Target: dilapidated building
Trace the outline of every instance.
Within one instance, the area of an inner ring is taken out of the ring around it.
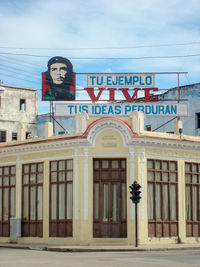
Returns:
[[[170,89],[164,93],[158,95],[159,102],[164,103],[171,103],[178,102],[179,97],[181,103],[187,103],[188,111],[188,116],[181,117],[183,124],[183,133],[189,135],[200,136],[200,82],[195,84],[191,84]],[[174,131],[173,124],[176,117],[162,116],[145,116],[145,129],[147,130],[172,133]]]
[[[36,89],[10,86],[5,85],[1,84],[0,89],[0,142],[5,142],[19,139],[20,131],[22,124],[26,127],[26,139],[29,136],[37,136],[37,129],[36,120],[38,112],[38,93]]]

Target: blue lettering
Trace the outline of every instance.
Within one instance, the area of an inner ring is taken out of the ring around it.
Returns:
[[[125,112],[124,113],[126,114],[131,111],[131,106],[129,105],[125,105]]]
[[[102,114],[107,114],[106,107],[108,106],[104,105],[102,107]]]
[[[171,114],[171,112],[169,106],[166,106],[165,114]]]
[[[119,76],[119,85],[124,85],[123,82],[123,76]]]
[[[117,115],[121,114],[121,106],[117,105],[115,107],[115,114]]]
[[[140,76],[140,85],[144,85],[146,84],[142,82],[142,76]]]
[[[125,76],[125,80],[124,85],[132,85],[132,76],[129,77]]]
[[[83,112],[82,111],[82,106],[80,106],[82,105],[78,106],[79,113]]]
[[[94,78],[95,80],[96,76],[91,76],[88,78],[92,79],[92,85],[94,85]]]
[[[116,75],[115,79],[116,77],[115,81],[112,81],[113,86],[114,85],[117,85],[118,83],[118,77]]]
[[[146,76],[145,82],[147,85],[151,85],[152,83],[152,77],[150,76]]]
[[[158,113],[157,108],[159,107],[156,105],[157,106],[153,105],[152,106],[152,114],[154,114],[154,115]]]
[[[139,80],[138,76],[133,76],[133,84],[134,86],[136,82],[137,83]]]
[[[93,107],[95,107],[95,114],[100,114],[101,112],[101,107],[98,105]]]
[[[177,106],[175,105],[176,106],[171,106],[171,114],[177,114]]]
[[[110,114],[114,114],[113,109],[113,107],[111,106],[109,106],[108,112],[108,116]]]
[[[145,108],[145,114],[151,114],[151,106],[150,105],[146,105]]]
[[[97,85],[102,85],[103,83],[103,76],[99,76],[101,77],[97,76]],[[100,79],[101,79],[101,80],[100,81]]]
[[[74,106],[75,105],[68,105],[69,110],[70,108],[69,113],[72,114],[73,114],[73,110],[72,110]]]
[[[164,114],[164,106],[162,105],[160,106],[159,107],[159,114]]]
[[[84,105],[82,107],[82,111],[88,113],[88,106]]]
[[[137,111],[137,105],[133,105],[132,107],[132,111]]]
[[[107,76],[107,85],[112,85],[112,76]]]
[[[138,107],[138,111],[140,111],[144,112],[144,106],[143,105],[139,105]]]

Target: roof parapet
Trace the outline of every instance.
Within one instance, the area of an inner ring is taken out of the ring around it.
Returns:
[[[133,112],[132,112],[130,116],[132,120],[132,131],[135,133],[140,134],[144,132],[144,113],[140,111],[139,112],[135,111]]]
[[[26,128],[24,124],[20,123],[19,122],[18,129],[18,141],[22,142],[23,141],[26,139]]]
[[[88,126],[89,117],[87,113],[83,112],[84,113],[77,113],[75,116],[75,128],[76,130],[75,129],[76,134],[83,134],[86,130]]]
[[[174,132],[176,135],[180,135],[180,137],[181,137],[183,126],[183,124],[181,120],[179,118],[178,120],[174,122]]]
[[[53,135],[53,124],[50,122],[46,122],[45,125],[45,138],[52,137]]]

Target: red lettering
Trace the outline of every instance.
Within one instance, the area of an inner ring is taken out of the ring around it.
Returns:
[[[115,91],[118,89],[114,88],[107,88],[109,89],[106,89],[110,91],[109,96],[109,101],[115,101]]]
[[[138,100],[138,91],[143,90],[144,90],[144,101],[147,102],[158,101],[158,97],[154,97],[154,95],[149,92],[151,91],[157,92],[159,88],[142,88],[144,89],[138,88],[134,88],[134,92],[132,96],[130,96],[129,91],[128,93],[129,88],[120,88],[119,90],[122,92],[127,102],[133,102],[134,100]],[[93,102],[99,101],[102,94],[105,89],[106,88],[99,88],[99,93],[98,91],[97,97],[94,92],[96,90],[93,88],[84,88],[87,92]],[[109,92],[109,99],[106,100],[109,101],[115,102],[115,91],[118,89],[116,88],[107,88],[107,89]],[[143,97],[140,98],[143,99]]]
[[[92,101],[98,101],[102,93],[105,89],[106,88],[99,88],[99,92],[97,96],[95,96],[94,92],[94,88],[84,88],[84,90],[86,90],[90,97]]]
[[[127,101],[128,102],[133,102],[134,98],[138,99],[137,98],[137,94],[139,90],[142,90],[140,88],[136,88],[134,89],[134,93],[132,97],[130,95],[128,92],[129,89],[125,88],[121,89],[118,90],[121,90]]]
[[[151,100],[151,96],[155,96],[152,94],[150,94],[151,89],[153,91],[158,91],[158,88],[144,88],[143,91],[144,89],[144,94],[145,100],[143,101],[147,102],[158,101],[158,97],[153,97]]]

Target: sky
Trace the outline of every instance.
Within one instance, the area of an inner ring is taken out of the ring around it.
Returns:
[[[71,60],[75,73],[119,73],[128,72],[132,73],[149,72],[188,72],[180,75],[180,85],[200,83],[200,0],[194,0],[102,0],[72,0],[36,0],[32,1],[24,0],[0,0],[0,80],[6,85],[34,88],[38,90],[39,106],[39,114],[49,112],[49,102],[41,101],[42,82],[41,73],[47,70],[47,61],[54,56],[62,56]],[[166,89],[177,86],[177,74],[156,74],[156,86],[160,89]],[[76,84],[78,89],[86,87],[84,75],[78,74]],[[81,100],[81,92],[78,96]]]

